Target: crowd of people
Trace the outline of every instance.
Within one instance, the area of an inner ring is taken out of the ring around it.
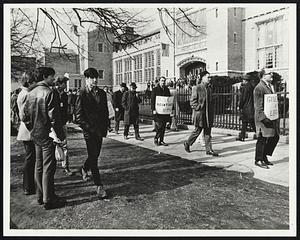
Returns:
[[[134,127],[135,140],[144,141],[139,132],[139,105],[142,101],[137,93],[137,86],[133,81],[128,88],[125,83],[120,83],[120,89],[113,93],[105,86],[102,90],[98,85],[98,73],[96,69],[90,67],[84,71],[86,86],[78,91],[66,91],[68,76],[59,76],[55,79],[55,69],[47,67],[41,67],[24,72],[21,81],[21,90],[17,96],[17,102],[18,114],[21,121],[18,132],[17,140],[23,141],[25,152],[23,179],[23,190],[26,195],[37,194],[37,204],[43,205],[46,210],[62,206],[66,203],[64,199],[55,194],[54,180],[57,164],[55,149],[58,145],[62,150],[64,157],[62,161],[62,167],[65,174],[70,177],[74,174],[70,169],[67,142],[67,122],[77,123],[82,130],[87,150],[87,157],[79,171],[83,181],[93,180],[96,187],[97,196],[101,199],[106,198],[107,194],[99,173],[98,162],[102,146],[103,140],[107,135],[108,131],[112,131],[111,120],[115,118],[115,134],[119,134],[120,126],[120,121],[124,121],[124,139],[128,140],[130,124]],[[272,83],[272,74],[262,70],[260,74],[260,80],[258,84],[250,78],[244,78],[248,81],[245,85],[240,105],[245,123],[239,140],[244,140],[246,127],[248,123],[256,130],[257,138],[255,161],[255,165],[265,168],[273,164],[267,160],[267,155],[272,155],[279,138],[279,128],[278,119],[270,120],[264,112],[264,95],[277,92]],[[184,143],[183,149],[190,154],[192,146],[202,132],[207,155],[218,156],[219,154],[213,150],[211,132],[214,114],[209,71],[202,71],[193,84],[190,101],[193,112],[193,121],[195,128]],[[173,82],[166,83],[166,78],[161,76],[155,84],[149,94],[154,122],[154,129],[155,133],[153,141],[155,146],[168,146],[165,140],[165,134],[167,123],[171,123],[173,129],[177,132],[176,104],[173,104],[172,112],[167,114],[161,114],[156,107],[158,97],[174,97],[173,101],[176,102],[176,91]]]

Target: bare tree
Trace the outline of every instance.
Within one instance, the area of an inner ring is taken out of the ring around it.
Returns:
[[[88,30],[97,28],[104,32],[105,37],[109,43],[113,45],[115,41],[124,46],[131,45],[133,41],[138,35],[135,31],[134,34],[127,34],[128,27],[145,26],[152,20],[143,18],[140,10],[134,11],[121,8],[39,8],[32,10],[17,8],[19,9],[12,9],[11,16],[11,45],[12,53],[21,53],[38,52],[41,50],[37,48],[38,41],[42,47],[43,43],[41,36],[47,32],[48,35],[51,34],[51,39],[47,39],[50,43],[50,50],[54,47],[59,49],[59,52],[65,53],[67,42],[76,46],[79,50],[83,50],[74,37],[74,34],[78,36],[78,27]],[[173,44],[172,34],[174,34],[167,23],[171,22],[176,25],[176,28],[190,36],[195,35],[195,32],[201,35],[205,34],[205,29],[201,26],[197,25],[188,15],[186,9],[177,8],[174,15],[175,9],[157,8],[163,29]],[[182,19],[190,25],[190,28],[194,29],[193,33],[185,29],[186,25],[183,28]],[[51,28],[44,27],[48,24]],[[32,11],[35,11],[34,18]],[[113,40],[109,36],[113,35]]]

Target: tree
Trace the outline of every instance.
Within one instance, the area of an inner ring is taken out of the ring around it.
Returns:
[[[41,46],[45,45],[41,39],[42,34],[51,32],[50,49],[54,47],[59,48],[63,54],[67,42],[72,44],[80,50],[81,48],[73,37],[79,34],[78,28],[82,28],[88,30],[95,28],[101,29],[105,34],[107,41],[113,44],[108,36],[108,33],[113,34],[114,40],[125,46],[132,43],[138,35],[135,31],[134,34],[127,34],[128,28],[137,26],[144,27],[152,20],[143,18],[141,9],[131,10],[120,8],[38,8],[33,11],[30,9],[22,9],[18,8],[11,11],[11,45],[12,53],[27,53],[32,52],[39,53]],[[190,9],[173,8],[171,9],[163,8],[157,8],[162,26],[171,42],[174,42],[172,36],[174,33],[174,26],[189,36],[193,36],[195,32],[201,35],[205,34],[205,28],[193,22],[186,12]],[[187,31],[182,24],[182,19],[189,24],[194,31],[192,33]],[[173,25],[173,32],[171,28]]]

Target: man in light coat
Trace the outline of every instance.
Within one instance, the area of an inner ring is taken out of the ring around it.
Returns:
[[[203,128],[204,132],[205,146],[207,155],[218,156],[218,153],[212,150],[211,135],[211,130],[213,122],[213,109],[212,94],[212,90],[209,84],[210,79],[209,78],[209,72],[205,71],[200,73],[201,77],[201,83],[196,86],[193,90],[190,101],[192,108],[194,112],[193,117],[195,128],[191,134],[186,142],[184,142],[184,147],[186,152],[190,152],[190,147],[196,140],[200,134]]]
[[[264,111],[264,98],[266,94],[274,94],[275,92],[274,86],[271,85],[272,80],[272,73],[269,73],[264,70],[263,69],[260,73],[261,80],[255,88],[253,93],[254,95],[254,100],[255,120],[256,130],[258,138],[256,145],[255,161],[255,165],[264,168],[269,168],[268,165],[274,165],[268,160],[267,155],[271,156],[279,140],[280,127],[279,123],[279,119],[271,120],[267,117]]]

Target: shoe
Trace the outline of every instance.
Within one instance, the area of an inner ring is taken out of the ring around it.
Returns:
[[[267,157],[265,157],[264,162],[266,165],[275,165],[267,159]]]
[[[154,144],[157,146],[159,146],[158,139],[154,139]]]
[[[261,167],[262,168],[269,169],[268,165],[263,161],[257,160],[255,160],[255,165]]]
[[[184,142],[184,148],[186,152],[190,153],[191,151],[190,152],[190,147],[188,143],[186,142]]]
[[[58,197],[56,198],[55,198],[52,200],[46,203],[44,203],[44,206],[45,210],[55,209],[56,208],[60,208],[64,206],[65,206],[66,202],[67,201],[59,197]]]
[[[254,134],[253,137],[254,140],[257,140],[258,138],[256,134]]]
[[[63,171],[65,174],[65,175],[69,176],[73,176],[75,174],[68,169],[70,168],[64,168]]]
[[[129,136],[133,136],[134,134],[129,132],[128,134]]]
[[[158,143],[160,144],[158,145],[167,146],[168,146],[168,144],[162,141]]]
[[[90,176],[88,175],[87,170],[86,172],[82,166],[80,172],[81,173],[83,181],[85,181],[85,182],[89,180],[90,180]]]
[[[117,131],[115,131],[115,134],[118,135],[120,133]]]
[[[107,197],[107,194],[103,186],[97,186],[97,195],[99,199],[103,199]]]
[[[111,128],[109,128],[108,131],[111,132],[114,130]]]
[[[240,137],[238,137],[237,136],[236,141],[245,141],[245,139]]]
[[[206,154],[209,155],[215,156],[219,156],[220,155],[212,150],[209,151],[207,151]]]
[[[143,138],[139,136],[140,137],[136,137],[136,140],[143,141],[144,141],[144,138]]]
[[[156,132],[156,129],[153,129],[152,132]]]
[[[43,199],[39,198],[37,200],[38,205],[43,205],[44,204]]]
[[[127,140],[130,138],[128,136],[124,136],[124,139]]]
[[[35,193],[35,191],[31,190],[29,190],[25,189],[24,192],[25,195],[34,195]]]

